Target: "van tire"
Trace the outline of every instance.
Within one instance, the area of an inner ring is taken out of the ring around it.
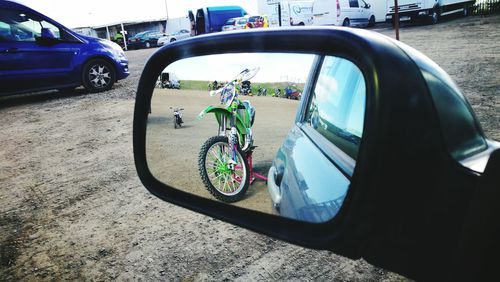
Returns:
[[[375,24],[375,19],[374,15],[372,15],[369,20],[368,25],[368,27],[373,27]]]
[[[342,26],[347,27],[351,26],[350,25],[350,21],[347,17],[346,19],[344,19]]]

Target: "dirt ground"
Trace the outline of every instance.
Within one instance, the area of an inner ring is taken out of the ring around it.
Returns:
[[[96,94],[85,94],[80,88],[68,96],[56,93],[0,99],[0,281],[35,280],[157,280],[190,281],[250,280],[333,281],[355,280],[370,281],[405,281],[405,278],[371,265],[362,260],[355,261],[324,251],[309,250],[269,238],[171,205],[154,198],[143,188],[136,175],[132,154],[132,118],[135,90],[140,73],[146,60],[154,50],[139,50],[126,53],[130,61],[131,77],[117,84],[111,92]],[[500,141],[500,72],[500,16],[449,20],[434,26],[407,26],[401,30],[401,40],[422,51],[444,68],[457,83],[471,103],[487,135]],[[392,36],[392,30],[376,28],[380,32]]]

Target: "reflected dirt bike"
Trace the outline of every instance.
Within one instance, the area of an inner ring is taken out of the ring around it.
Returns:
[[[267,96],[267,89],[265,88],[259,87],[258,91],[257,96]]]
[[[182,119],[182,113],[181,111],[185,109],[181,108],[174,108],[170,107],[170,109],[173,109],[174,118],[173,123],[174,121],[174,128],[176,129],[182,127],[182,123],[184,123]]]
[[[201,178],[208,191],[216,198],[224,202],[235,202],[241,200],[255,178],[268,179],[252,171],[252,153],[254,148],[253,144],[252,127],[255,116],[255,110],[248,101],[242,101],[238,98],[242,90],[242,82],[250,79],[255,76],[259,69],[244,69],[237,77],[218,90],[209,92],[211,96],[220,95],[220,105],[207,107],[198,115],[200,120],[206,113],[213,113],[218,123],[218,135],[210,138],[202,145],[198,162]]]

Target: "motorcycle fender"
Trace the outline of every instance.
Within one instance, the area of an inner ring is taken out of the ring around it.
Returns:
[[[202,119],[206,114],[210,113],[214,113],[215,116],[219,125],[220,125],[222,115],[226,115],[227,119],[230,119],[233,113],[229,111],[225,108],[218,106],[209,106],[203,110],[198,116],[198,119]],[[238,116],[236,122],[236,127],[240,135],[240,138],[244,138],[243,137],[246,132],[246,129],[241,120]],[[245,139],[240,139],[243,140]]]

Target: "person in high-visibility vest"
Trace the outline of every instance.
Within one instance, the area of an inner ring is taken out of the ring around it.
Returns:
[[[264,28],[268,28],[269,26],[267,15],[263,15],[262,17],[263,19],[263,23],[262,27]]]
[[[122,36],[121,32],[117,32],[114,37],[114,41],[117,42],[122,41],[123,39],[123,34]]]

